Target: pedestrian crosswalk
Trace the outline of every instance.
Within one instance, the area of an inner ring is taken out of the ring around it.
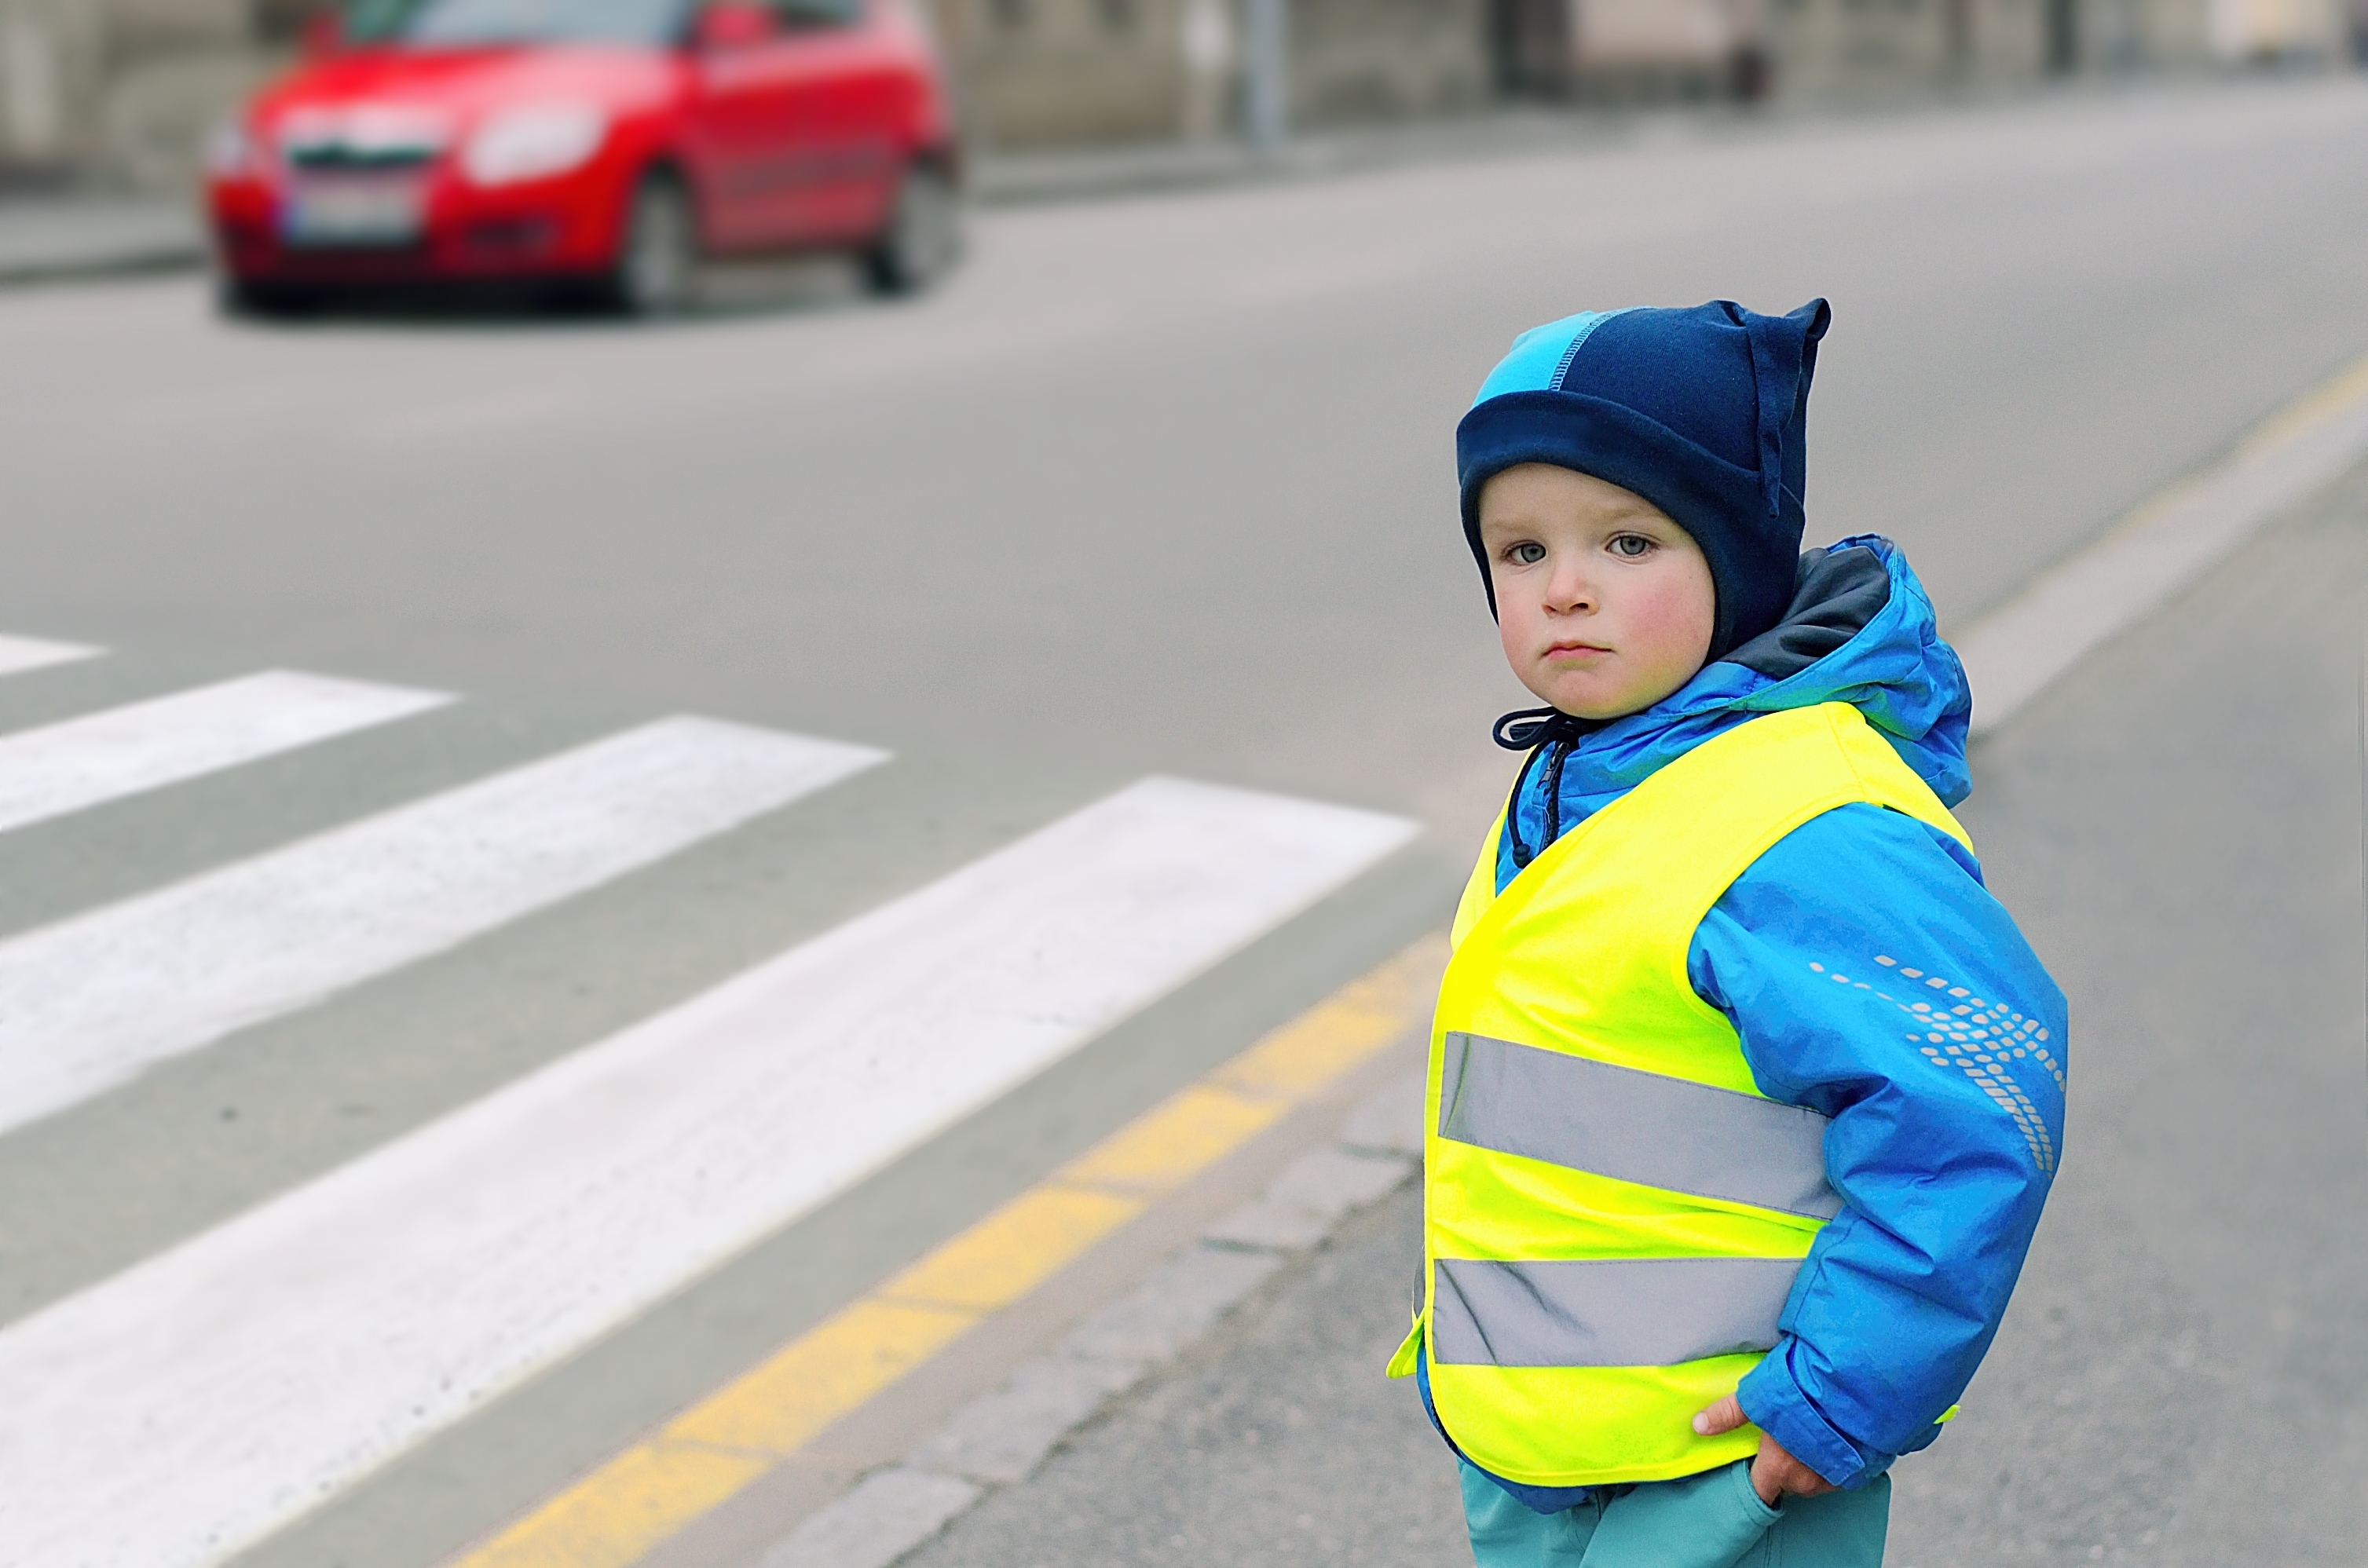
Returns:
[[[225,1035],[448,948],[662,857],[882,760],[869,749],[684,718],[658,722],[0,943],[0,1131],[50,1113]]]
[[[1383,862],[1413,834],[1400,818],[1258,792],[1156,777],[1133,783],[839,924],[87,1286],[0,1326],[0,1564],[201,1564],[225,1561],[901,1158]],[[145,1071],[461,945],[892,761],[872,748],[703,720],[661,719],[0,942],[0,1135],[116,1091]],[[272,674],[0,736],[0,827],[21,832],[65,811],[359,731],[452,699],[316,677]]]

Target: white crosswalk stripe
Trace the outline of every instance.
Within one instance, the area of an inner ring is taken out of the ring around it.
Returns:
[[[58,1110],[233,1032],[413,962],[653,862],[882,760],[875,750],[704,721],[681,718],[661,722],[0,943],[0,1131]]]
[[[103,651],[95,647],[33,638],[0,635],[0,676],[27,672],[97,656]]]
[[[452,700],[444,694],[271,671],[0,737],[0,831],[17,828],[431,710]]]
[[[215,1562],[916,1145],[1351,879],[1407,839],[1412,825],[1394,818],[1210,786],[1149,779],[820,937],[697,998],[538,1072],[453,1115],[0,1332],[0,1387],[11,1390],[9,1420],[0,1424],[0,1474],[16,1498],[6,1526],[7,1561],[54,1564]]]

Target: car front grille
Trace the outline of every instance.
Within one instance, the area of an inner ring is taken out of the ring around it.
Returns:
[[[282,157],[288,167],[302,173],[402,173],[423,169],[434,161],[438,150],[429,147],[361,148],[340,142],[292,142],[282,147]]]

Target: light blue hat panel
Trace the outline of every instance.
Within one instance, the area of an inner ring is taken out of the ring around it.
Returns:
[[[1524,332],[1485,381],[1473,406],[1509,392],[1554,390],[1578,349],[1600,324],[1625,311],[1580,312]]]

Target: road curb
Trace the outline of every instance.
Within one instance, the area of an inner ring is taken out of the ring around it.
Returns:
[[[1016,1369],[1000,1386],[962,1406],[897,1463],[874,1470],[763,1554],[756,1568],[890,1568],[997,1490],[1025,1483],[1071,1435],[1201,1340],[1295,1258],[1322,1244],[1351,1217],[1400,1189],[1418,1170],[1422,1073],[1395,1078],[1357,1106],[1334,1139],[1293,1159],[1257,1197],[1212,1223],[1128,1294],[1083,1320],[1050,1351]]]

